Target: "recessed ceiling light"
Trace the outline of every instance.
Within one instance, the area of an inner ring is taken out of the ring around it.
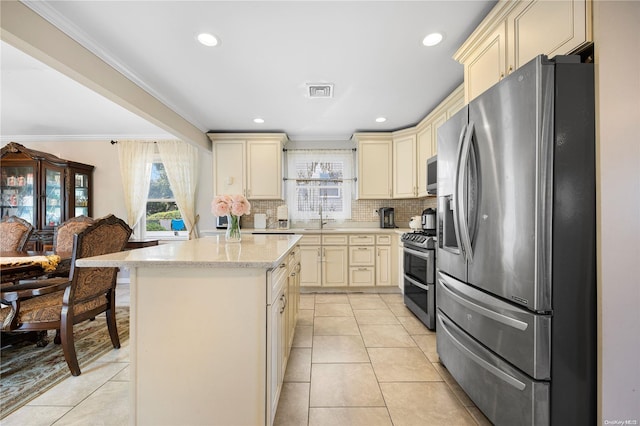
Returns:
[[[209,33],[202,33],[198,34],[197,39],[200,43],[206,46],[211,47],[216,46],[218,43],[218,39],[213,35]]]
[[[254,123],[260,124],[264,123],[264,119],[260,118],[256,118],[252,121],[254,121]]]
[[[386,120],[386,118],[384,117],[379,117],[375,119],[376,122],[381,123],[385,122]]]
[[[444,36],[440,33],[431,33],[424,38],[422,42],[424,46],[428,46],[429,47],[434,46],[438,44],[442,41],[443,37]]]

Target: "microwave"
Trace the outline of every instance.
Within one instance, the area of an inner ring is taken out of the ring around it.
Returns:
[[[437,155],[427,159],[426,174],[426,183],[427,193],[431,195],[437,195]]]

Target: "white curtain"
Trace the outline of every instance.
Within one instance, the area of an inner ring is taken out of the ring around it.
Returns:
[[[146,140],[118,140],[118,149],[120,168],[128,217],[127,222],[133,230],[146,210],[146,204],[149,191],[152,164],[154,153],[154,143]]]
[[[189,239],[199,238],[196,226],[199,218],[195,212],[195,200],[198,178],[198,149],[195,147],[185,142],[177,140],[163,140],[157,142],[158,149],[177,205],[189,235]]]

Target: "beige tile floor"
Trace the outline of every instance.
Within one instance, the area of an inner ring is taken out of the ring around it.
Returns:
[[[276,425],[344,426],[407,425],[485,425],[490,424],[438,361],[435,334],[422,325],[404,305],[400,294],[306,294],[301,296],[301,309],[275,421]],[[126,341],[121,349],[112,351],[84,368],[80,376],[67,379],[1,421],[1,426],[122,425],[128,425],[129,352]],[[118,305],[129,304],[128,285],[118,285]]]
[[[437,355],[435,333],[426,328],[404,305],[400,294],[302,294],[301,309],[275,421],[276,425],[343,426],[404,425],[486,425],[490,424],[440,363]]]

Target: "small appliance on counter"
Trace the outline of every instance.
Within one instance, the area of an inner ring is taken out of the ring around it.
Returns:
[[[380,217],[380,228],[395,228],[394,209],[393,207],[382,207],[377,210]]]
[[[427,208],[422,212],[421,223],[421,227],[425,234],[429,236],[436,236],[436,210],[431,208]]]
[[[255,214],[254,217],[254,228],[257,229],[265,229],[266,227],[266,214]]]
[[[280,229],[289,229],[289,224],[288,209],[287,205],[282,205],[278,207],[277,208],[277,228]]]
[[[422,229],[422,216],[412,216],[410,220],[409,225],[410,229],[415,232],[416,231],[418,231]]]
[[[228,226],[228,216],[224,215],[226,216],[217,216],[216,219],[216,228],[219,229],[226,229]],[[240,226],[241,224],[242,217],[239,218],[239,219]]]

